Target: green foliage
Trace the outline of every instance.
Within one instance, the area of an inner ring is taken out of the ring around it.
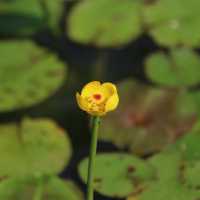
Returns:
[[[141,17],[140,13],[141,9],[141,2],[138,0],[125,0],[117,2],[114,0],[97,0],[89,1],[85,0],[77,3],[72,10],[70,14],[69,19],[67,23],[68,27],[68,31],[69,37],[75,41],[86,44],[93,44],[100,47],[110,47],[122,45],[126,44],[138,37],[142,30],[141,21]]]
[[[0,33],[4,35],[29,35],[34,33],[40,30],[45,29],[49,26],[53,30],[57,31],[59,28],[59,23],[62,11],[63,5],[63,1],[61,0],[28,0],[30,1],[24,0],[12,0],[10,1],[1,1],[0,4]]]
[[[71,156],[71,145],[68,137],[62,129],[56,125],[53,121],[46,119],[39,119],[35,120],[29,119],[25,119],[19,124],[8,124],[0,126],[0,158],[1,156],[0,165],[0,177],[5,176],[27,176],[32,175],[53,174],[57,174],[61,172],[64,168],[68,162]]]
[[[200,17],[199,12],[200,2],[196,0],[156,0],[151,3],[144,5],[144,18],[149,28],[151,34],[156,42],[163,45],[170,47],[174,46],[183,45],[191,47],[196,47],[200,45]]]
[[[147,154],[158,151],[168,144],[169,144],[175,141],[177,137],[187,132],[194,124],[197,118],[196,107],[197,107],[192,97],[186,101],[184,97],[188,95],[186,91],[170,89],[160,89],[149,86],[133,80],[125,80],[118,85],[119,93],[121,97],[119,108],[116,112],[111,113],[105,117],[101,126],[99,138],[104,141],[108,141],[113,143],[121,149],[128,148],[129,151],[140,154]]]
[[[55,93],[56,90],[60,87],[64,80],[66,75],[66,72],[64,64],[58,60],[56,56],[43,49],[40,48],[30,41],[24,40],[26,41],[6,41],[0,42],[0,52],[1,56],[0,65],[0,78],[1,82],[0,87],[0,112],[5,111],[10,111],[26,107],[31,106],[42,101],[46,98]]]
[[[170,181],[166,181],[152,186],[152,187],[149,188],[138,197],[139,200],[170,200],[191,200],[198,199],[199,196],[198,196],[197,192],[189,190],[189,189],[178,183]]]
[[[146,72],[148,76],[152,81],[165,86],[174,86],[185,87],[198,84],[200,81],[200,73],[199,69],[200,63],[200,59],[197,53],[189,49],[183,48],[180,48],[176,49],[172,49],[168,55],[161,52],[156,53],[147,58],[146,63]]]
[[[199,188],[200,186],[200,160],[199,160],[196,162],[187,164],[185,168],[186,168],[184,172],[184,175],[185,181],[188,187],[191,187],[195,189],[195,188]]]
[[[182,153],[185,160],[190,161],[196,161],[200,160],[200,149],[199,145],[200,135],[199,131],[197,132],[192,132],[188,134],[187,134],[181,139],[176,143],[176,148],[178,148]]]
[[[0,199],[5,200],[33,200],[37,189],[38,185],[37,179],[28,177],[30,178],[11,178],[4,180],[0,182]],[[70,181],[64,181],[57,177],[50,177],[43,181],[42,186],[41,184],[42,190],[42,196],[41,200],[83,200],[83,196],[79,189]]]
[[[151,180],[154,176],[154,172],[150,165],[149,165],[142,160],[134,156],[122,153],[108,153],[104,154],[98,154],[95,161],[96,161],[94,175],[95,173],[94,184],[95,189],[102,194],[111,197],[120,198],[125,197],[130,194],[136,192],[145,186],[144,181]],[[79,171],[82,178],[86,183],[87,177],[88,159],[84,159],[79,166]]]

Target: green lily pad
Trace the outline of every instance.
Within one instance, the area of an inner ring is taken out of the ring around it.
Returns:
[[[19,34],[26,35],[34,33],[34,32],[40,30],[44,23],[44,14],[42,10],[42,8],[37,0],[32,0],[28,1],[24,0],[17,1],[19,0],[13,0],[11,1],[1,1],[0,4],[0,26],[1,28],[0,33],[5,35],[8,34],[12,35]]]
[[[198,54],[191,50],[184,48],[180,48],[171,50],[170,55],[167,55],[161,52],[156,53],[147,58],[146,63],[146,71],[147,75],[152,81],[165,86],[175,86],[184,87],[195,85],[199,83],[200,81],[200,73],[199,69],[200,63],[200,58]]]
[[[111,113],[104,118],[100,128],[99,138],[104,141],[111,142],[121,149],[127,149],[131,152],[143,155],[150,154],[160,150],[167,145],[173,143],[180,136],[187,132],[195,124],[197,116],[196,110],[190,105],[194,103],[189,101],[184,102],[182,97],[186,95],[185,91],[173,89],[161,89],[152,87],[130,79],[122,81],[118,86],[120,96],[122,96],[119,107],[115,112]]]
[[[141,13],[140,15],[141,7],[141,1],[135,0],[125,0],[117,2],[117,4],[115,0],[95,0],[91,1],[81,1],[76,4],[72,10],[70,14],[69,19],[67,23],[68,27],[68,34],[71,39],[78,42],[85,44],[93,44],[97,46],[104,47],[110,47],[124,45],[137,38],[142,31],[141,18]]]
[[[8,179],[0,182],[0,199],[7,200],[21,200],[34,199],[38,185],[36,179],[30,178],[10,178]],[[51,177],[44,181],[41,186],[42,190],[42,195],[41,200],[83,200],[83,195],[79,189],[75,184],[70,181],[65,181],[57,177]]]
[[[170,181],[166,182],[163,182],[155,185],[142,192],[141,195],[138,196],[138,200],[170,200],[194,200],[199,198],[199,196],[197,192],[190,190],[182,185],[178,183]]]
[[[1,56],[0,67],[0,78],[1,82],[0,87],[0,112],[4,111],[11,111],[13,110],[31,106],[35,104],[39,103],[48,97],[54,94],[57,89],[62,85],[65,79],[66,75],[66,68],[64,64],[53,54],[41,48],[40,48],[30,41],[8,41],[0,42],[0,52]]]
[[[177,148],[181,151],[183,155],[185,160],[190,161],[196,161],[200,160],[200,148],[199,144],[200,136],[200,132],[190,132],[187,134],[176,143],[176,148]]]
[[[164,182],[178,180],[178,179],[180,175],[180,170],[182,163],[181,153],[177,151],[173,151],[175,152],[162,152],[155,155],[148,160],[149,164],[154,167],[156,172],[156,180],[158,185],[159,185],[158,182]]]
[[[198,159],[198,161],[191,164],[192,163],[187,164],[184,171],[185,181],[186,185],[189,187],[191,187],[195,189],[199,189],[200,187],[200,162]]]
[[[106,153],[104,154],[98,154],[95,161],[96,162],[95,166],[94,175],[94,186],[95,190],[104,195],[111,197],[117,198],[121,198],[125,197],[134,192],[136,192],[145,186],[144,181],[147,180],[151,180],[154,176],[154,172],[150,165],[149,165],[142,160],[138,158],[128,154],[120,153]],[[88,159],[84,159],[79,166],[79,172],[81,177],[86,184],[87,177]]]
[[[192,189],[187,186],[184,182],[185,172],[182,167],[184,163],[184,161],[182,157],[181,152],[177,151],[164,151],[150,158],[148,162],[155,168],[156,172],[157,178],[148,185],[150,186],[146,188],[136,197],[140,200],[166,200],[170,199],[175,200],[192,200],[197,199],[200,197],[200,193],[196,189]]]
[[[52,1],[46,0],[42,1],[38,0],[28,0],[30,1],[22,0],[14,0],[10,1],[0,1],[0,33],[4,35],[30,35],[34,34],[34,33],[47,28],[48,27],[53,29],[51,30],[58,30],[59,24],[59,22],[61,18],[62,11],[64,1],[60,0],[56,0]]]
[[[71,144],[67,135],[64,130],[57,126],[53,121],[46,119],[39,119],[35,120],[29,119],[25,119],[19,124],[8,124],[0,126],[0,158],[1,156],[0,165],[0,177],[7,176],[19,176],[47,174],[57,174],[61,172],[67,164],[71,156]]]
[[[192,47],[196,47],[200,45],[200,28],[199,30],[200,22],[200,16],[199,12],[200,2],[195,0],[187,1],[189,0],[157,0],[150,4],[146,4],[144,7],[144,18],[146,22],[149,27],[150,33],[155,41],[162,45],[168,46],[170,47],[179,45],[183,45]]]

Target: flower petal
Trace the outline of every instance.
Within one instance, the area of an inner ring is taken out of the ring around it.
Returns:
[[[87,111],[88,111],[88,105],[87,101],[83,98],[82,97],[79,93],[76,93],[76,98],[78,105],[82,110]]]
[[[115,110],[119,103],[119,97],[117,93],[116,93],[110,97],[106,103],[105,109],[107,113],[108,112],[114,110]]]
[[[81,92],[81,95],[83,98],[88,97],[95,93],[97,91],[98,91],[101,86],[101,83],[98,81],[93,81],[89,83],[84,86]]]
[[[117,93],[117,89],[115,85],[109,82],[107,82],[103,84],[102,83],[102,87],[106,88],[109,92],[111,95],[114,95],[112,94]]]

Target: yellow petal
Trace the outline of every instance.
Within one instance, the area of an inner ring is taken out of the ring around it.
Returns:
[[[79,93],[76,93],[76,99],[79,106],[82,110],[87,111],[88,109],[88,104],[86,100],[84,100],[84,97],[83,99]]]
[[[108,112],[116,109],[119,103],[119,97],[117,93],[116,93],[110,97],[106,103],[105,109],[107,113]]]
[[[112,94],[117,93],[117,89],[115,85],[109,82],[107,82],[103,84],[102,83],[102,87],[106,88],[110,93],[112,96]]]
[[[89,97],[93,94],[100,89],[101,85],[102,84],[98,81],[93,81],[89,83],[84,86],[82,90],[81,95],[83,98],[88,97]]]

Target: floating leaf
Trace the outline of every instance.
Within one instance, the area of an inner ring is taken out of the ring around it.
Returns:
[[[167,55],[161,52],[156,53],[150,56],[146,61],[146,72],[148,76],[152,81],[162,85],[169,86],[180,86],[178,87],[197,85],[200,81],[200,73],[199,69],[200,63],[200,58],[197,53],[191,50],[184,48],[180,48],[171,50],[170,55]]]
[[[157,177],[156,176],[157,181],[158,186],[159,184],[158,182],[162,182],[178,180],[180,173],[180,169],[182,164],[182,160],[180,152],[176,152],[176,151],[172,153],[170,152],[162,152],[157,154],[149,159],[148,161],[155,169]]]
[[[10,178],[8,179],[0,182],[0,199],[5,200],[22,200],[33,199],[37,189],[37,181],[36,179],[26,178]],[[66,181],[62,180],[59,178],[55,177],[51,177],[46,180],[42,183],[42,189],[43,194],[41,200],[83,200],[83,195],[77,187],[70,181]]]
[[[44,14],[38,0],[28,0],[30,1],[23,0],[17,1],[19,0],[13,0],[11,1],[0,1],[0,24],[1,30],[0,28],[0,33],[5,35],[9,34],[11,35],[20,34],[26,35],[34,33],[34,32],[40,30],[44,23]]]
[[[151,180],[154,176],[154,172],[152,168],[144,161],[138,158],[131,155],[120,153],[109,153],[105,154],[98,154],[95,161],[96,163],[94,173],[95,175],[94,180],[94,184],[95,190],[104,195],[111,197],[120,198],[125,197],[132,193],[142,189],[145,186],[144,181],[147,180]],[[86,182],[87,177],[88,159],[84,159],[79,166],[79,171],[82,179]]]
[[[199,196],[198,196],[197,192],[190,190],[179,183],[170,181],[166,182],[163,182],[155,185],[146,190],[140,195],[138,197],[139,200],[179,200],[193,200],[198,199]]]
[[[191,187],[195,189],[199,189],[200,185],[200,162],[199,160],[196,162],[191,164],[191,163],[186,165],[184,173],[185,177],[185,183],[189,186],[187,187]]]
[[[63,5],[64,1],[62,0],[41,0],[43,1],[37,0],[19,0],[21,1],[15,0],[11,0],[13,1],[0,1],[0,33],[4,35],[30,35],[36,32],[47,28],[48,26],[54,30],[58,30],[59,22],[61,17]]]
[[[150,34],[152,35],[156,42],[162,45],[168,46],[187,45],[185,46],[195,47],[200,45],[200,28],[199,30],[200,22],[200,16],[199,12],[200,2],[196,0],[190,0],[192,1],[184,0],[157,0],[150,4],[146,4],[144,7],[144,18],[150,30]]]
[[[1,82],[0,87],[0,112],[5,111],[10,111],[26,107],[31,106],[42,101],[46,98],[54,93],[60,87],[64,80],[66,72],[64,64],[54,55],[40,48],[33,43],[29,41],[5,41],[0,43],[0,52],[1,56],[0,67],[0,78]]]
[[[56,125],[53,121],[45,119],[40,119],[34,120],[28,119],[24,119],[21,124],[9,124],[0,126],[0,158],[1,156],[0,165],[0,176],[19,176],[28,175],[35,174],[33,175],[48,174],[56,174],[61,172],[68,162],[71,155],[71,145],[68,137],[63,130]]]
[[[68,25],[68,33],[70,38],[78,42],[86,44],[94,44],[101,47],[113,46],[117,46],[126,44],[138,37],[142,30],[141,23],[141,16],[140,12],[141,8],[141,2],[137,0],[125,0],[116,2],[116,0],[95,0],[91,1],[82,1],[78,2],[72,10],[69,18]]]
[[[181,151],[183,155],[185,160],[192,161],[196,161],[200,160],[200,148],[199,144],[200,138],[200,133],[198,132],[192,132],[187,134],[176,143],[176,148],[177,148]]]
[[[99,137],[101,140],[111,142],[121,149],[127,148],[132,152],[140,154],[147,154],[158,151],[168,144],[173,143],[177,138],[191,129],[197,118],[195,109],[190,106],[193,102],[188,101],[183,103],[182,97],[186,95],[184,91],[171,89],[160,89],[149,86],[133,80],[125,80],[118,85],[119,91],[119,95],[122,96],[119,107],[116,112],[111,113],[105,117],[100,129],[100,133]],[[185,107],[191,107],[191,109],[185,109]]]

